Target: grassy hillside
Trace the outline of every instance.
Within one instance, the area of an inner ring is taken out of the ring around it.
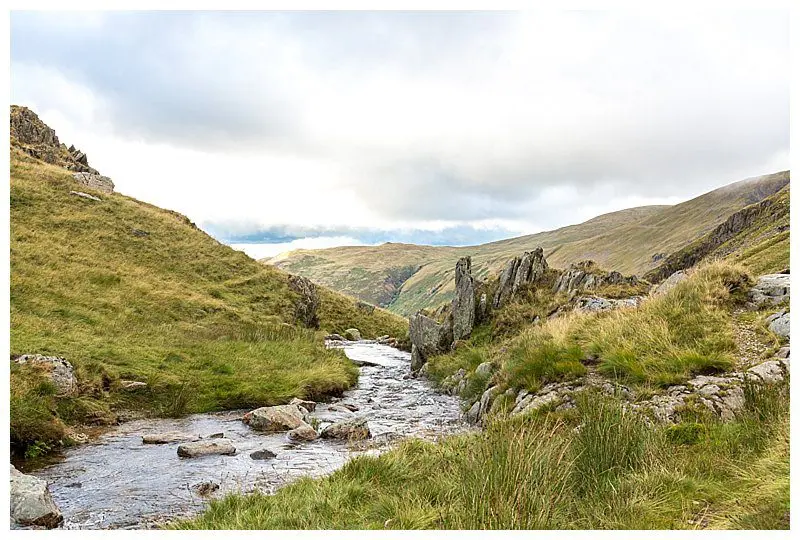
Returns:
[[[325,350],[320,333],[357,326],[366,338],[386,334],[403,337],[407,331],[406,321],[381,309],[369,314],[359,309],[354,299],[321,289],[320,332],[302,329],[294,324],[294,303],[297,298],[283,272],[261,264],[207,236],[183,216],[119,194],[94,193],[101,202],[70,194],[71,190],[90,191],[77,185],[65,169],[44,163],[11,148],[11,354],[36,353],[63,356],[77,368],[82,393],[77,398],[53,399],[53,390],[31,369],[12,368],[11,439],[20,448],[41,439],[51,443],[64,437],[62,420],[68,423],[112,421],[117,410],[137,410],[147,414],[175,415],[195,411],[276,404],[297,396],[310,396],[341,391],[354,383],[357,372],[341,352]],[[148,383],[146,391],[125,392],[119,380],[138,380]]]
[[[698,404],[685,408],[677,425],[648,424],[617,398],[590,391],[577,395],[575,409],[545,408],[519,416],[508,416],[506,402],[499,396],[491,408],[492,416],[483,432],[450,437],[436,444],[412,440],[379,457],[358,457],[328,478],[300,480],[273,495],[233,495],[212,503],[207,511],[195,519],[174,524],[178,528],[286,528],[611,529],[785,529],[789,527],[789,413],[787,381],[766,386],[744,385],[744,408],[725,424]],[[574,379],[594,368],[610,381],[626,382],[643,400],[668,384],[680,383],[695,374],[725,371],[738,360],[735,331],[750,275],[740,266],[719,262],[702,266],[667,294],[648,299],[640,308],[570,316],[524,327],[511,336],[494,336],[491,328],[477,328],[468,345],[431,360],[430,374],[438,380],[462,367],[472,374],[479,363],[490,360],[499,367],[491,383],[505,388],[536,390],[546,383]],[[756,333],[768,348],[778,343],[774,335]],[[478,396],[489,383],[484,378]],[[464,392],[472,392],[472,380]]]
[[[453,290],[453,269],[458,257],[469,255],[473,257],[473,274],[481,278],[499,273],[507,259],[542,245],[550,266],[563,268],[574,262],[587,259],[595,260],[603,267],[617,270],[625,274],[642,274],[658,265],[659,260],[709,232],[736,211],[776,193],[789,182],[789,172],[785,171],[735,183],[674,206],[654,206],[630,209],[597,217],[584,223],[546,232],[475,246],[457,248],[387,244],[371,247],[350,247],[319,250],[297,250],[266,261],[283,269],[308,277],[314,281],[385,306],[394,312],[408,316],[419,309],[440,305],[451,298]],[[392,276],[402,276],[416,269],[400,286]]]

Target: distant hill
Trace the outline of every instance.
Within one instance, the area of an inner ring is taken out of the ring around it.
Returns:
[[[507,259],[541,245],[551,266],[562,267],[586,259],[595,260],[600,266],[627,274],[642,275],[659,266],[664,259],[712,231],[734,213],[775,194],[789,183],[789,171],[784,171],[734,183],[673,206],[645,206],[602,215],[583,223],[545,232],[469,247],[439,247],[389,243],[378,246],[332,248],[320,250],[296,250],[263,261],[308,278],[316,282],[384,307],[398,314],[409,315],[422,308],[435,307],[450,300],[453,290],[452,272],[457,258],[467,255],[473,256],[473,274],[481,278],[498,273]]]

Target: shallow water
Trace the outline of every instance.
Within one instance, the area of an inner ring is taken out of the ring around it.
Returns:
[[[50,482],[53,496],[65,516],[64,528],[146,528],[178,517],[191,515],[203,509],[210,499],[199,495],[193,487],[203,482],[215,482],[221,487],[210,496],[214,498],[230,492],[260,490],[269,492],[299,477],[325,475],[342,466],[349,457],[365,452],[376,453],[388,448],[390,441],[409,436],[432,438],[464,429],[458,399],[437,393],[425,379],[409,378],[410,354],[370,342],[357,342],[344,345],[345,352],[353,361],[378,364],[361,366],[358,386],[330,403],[319,403],[311,416],[319,420],[320,426],[352,416],[366,416],[373,438],[367,449],[350,447],[344,442],[319,439],[312,442],[293,444],[282,434],[263,434],[252,430],[240,421],[244,411],[193,415],[182,419],[149,419],[130,422],[116,427],[91,443],[66,450],[63,460],[34,473]],[[238,452],[232,456],[210,456],[190,459],[178,458],[176,451],[178,444],[143,445],[141,436],[165,431],[180,431],[205,436],[221,432],[234,443]],[[249,453],[267,448],[278,455],[272,460],[252,460]],[[328,410],[330,406],[345,403],[357,406],[359,411]]]

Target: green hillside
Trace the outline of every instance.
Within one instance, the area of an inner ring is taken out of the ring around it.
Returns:
[[[117,193],[99,193],[77,184],[63,167],[47,164],[12,147],[10,192],[11,242],[11,356],[28,353],[62,356],[76,367],[81,391],[77,397],[54,399],[52,389],[36,371],[11,365],[11,441],[20,449],[38,440],[50,445],[64,438],[64,423],[110,423],[121,410],[142,414],[177,415],[194,411],[259,406],[284,402],[293,397],[339,392],[353,384],[358,372],[341,352],[324,349],[321,333],[357,327],[366,338],[386,334],[402,337],[407,333],[407,321],[377,308],[372,314],[359,308],[355,300],[318,287],[320,331],[301,328],[295,322],[296,293],[290,289],[286,273],[263,265],[209,237],[185,217]],[[142,381],[148,386],[136,392],[125,391],[120,380]],[[69,193],[74,190],[86,192],[102,200],[96,201]]]
[[[316,282],[386,307],[397,314],[408,315],[420,309],[439,305],[449,300],[453,290],[452,272],[458,257],[472,255],[474,274],[480,278],[498,274],[509,258],[541,245],[551,266],[563,268],[574,262],[588,259],[626,274],[641,275],[659,265],[662,259],[712,230],[735,212],[777,192],[789,183],[789,172],[785,171],[735,183],[674,206],[647,206],[603,215],[583,223],[551,231],[470,247],[441,247],[388,244],[371,247],[345,247],[320,250],[298,250],[264,261],[294,273],[306,276]],[[402,282],[398,279],[412,271],[412,275]]]

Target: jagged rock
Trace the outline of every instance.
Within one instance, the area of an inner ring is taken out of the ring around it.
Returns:
[[[293,398],[289,403],[289,405],[295,405],[304,409],[309,412],[313,412],[317,406],[316,402],[308,400],[302,400],[298,398]]]
[[[765,382],[770,383],[778,382],[784,378],[787,369],[783,360],[771,360],[749,368],[748,372],[757,376]]]
[[[409,318],[409,337],[412,344],[412,351],[411,368],[414,372],[418,371],[427,360],[429,356],[449,350],[452,340],[452,332],[448,325],[443,325],[438,323],[434,320],[418,312],[417,314]]]
[[[367,418],[359,417],[335,423],[327,427],[322,432],[320,437],[324,438],[346,440],[361,440],[370,438],[371,434],[368,425]]]
[[[451,304],[453,339],[458,340],[469,337],[472,331],[475,320],[475,293],[473,279],[471,273],[471,257],[463,257],[458,260],[455,269],[455,297]]]
[[[476,318],[478,322],[485,320],[488,314],[488,302],[486,293],[481,293],[476,314]]]
[[[346,330],[344,334],[347,339],[351,341],[359,341],[363,339],[359,330],[355,328],[350,328]]]
[[[317,314],[320,300],[315,285],[307,278],[301,276],[289,275],[289,285],[291,289],[299,295],[299,297],[295,304],[295,319],[307,328],[319,328],[319,320]]]
[[[523,253],[522,257],[516,257],[508,261],[499,279],[498,287],[493,300],[493,308],[499,308],[514,296],[521,286],[531,283],[535,283],[546,273],[548,266],[541,247],[533,251]]]
[[[271,450],[265,449],[255,451],[250,454],[250,458],[254,460],[265,460],[274,458],[278,455]]]
[[[72,396],[78,393],[78,389],[77,378],[73,367],[70,362],[61,357],[45,356],[38,354],[23,354],[13,359],[13,362],[20,364],[30,364],[40,368],[48,375],[60,396]]]
[[[654,296],[664,294],[674,288],[679,283],[685,280],[688,276],[686,272],[680,269],[679,271],[675,272],[660,284],[654,287],[651,293]]]
[[[110,194],[114,192],[114,185],[112,180],[108,177],[100,175],[96,173],[88,172],[78,172],[73,175],[73,179],[77,181],[80,184],[94,190]]]
[[[749,290],[749,299],[753,304],[758,305],[765,303],[777,304],[789,299],[790,295],[790,275],[786,274],[769,274],[758,277],[756,284]]]
[[[304,424],[292,430],[287,433],[288,438],[293,441],[311,441],[315,440],[318,436],[317,432],[313,427],[309,425],[304,423]]]
[[[461,367],[458,371],[447,377],[441,381],[440,385],[443,390],[451,395],[455,395],[458,393],[455,390],[461,381],[465,379],[466,375],[466,371]]]
[[[179,442],[192,442],[200,440],[200,436],[196,434],[174,431],[166,432],[142,435],[142,440],[143,444],[167,444]]]
[[[494,400],[501,392],[500,386],[492,386],[483,392],[479,400],[473,405],[465,416],[466,420],[471,423],[479,423],[489,411]]]
[[[557,293],[562,293],[570,295],[578,291],[595,289],[602,286],[618,284],[626,284],[635,285],[639,283],[638,279],[634,276],[630,276],[626,277],[615,271],[610,272],[606,274],[599,270],[593,261],[583,261],[576,264],[571,264],[558,278],[552,290]]]
[[[781,337],[789,339],[790,335],[790,313],[783,311],[767,317],[767,320],[769,329],[777,335]]]
[[[31,475],[23,474],[10,464],[10,516],[13,521],[22,526],[36,526],[50,528],[56,527],[63,522],[63,516],[53,500],[46,481]]]
[[[194,442],[190,442],[179,445],[177,449],[178,456],[186,458],[202,457],[208,455],[232,455],[236,453],[236,449],[230,440],[226,439],[207,439]]]
[[[303,413],[297,405],[292,404],[288,405],[284,405],[260,408],[247,413],[243,416],[243,422],[258,431],[269,432],[276,432],[292,430],[304,424],[304,417]]]

